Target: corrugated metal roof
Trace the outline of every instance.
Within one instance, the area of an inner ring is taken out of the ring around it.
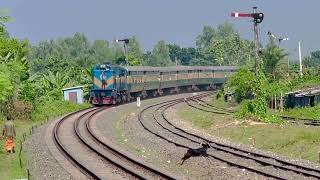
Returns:
[[[76,87],[72,87],[61,89],[64,91],[66,91],[76,89],[83,89],[83,86],[74,86]]]
[[[320,87],[314,87],[312,88],[311,88],[300,90],[295,91],[287,93],[285,94],[291,94],[295,96],[295,97],[299,97],[308,96],[320,95]]]
[[[126,66],[128,67],[123,67],[125,68],[129,71],[145,71],[162,72],[179,71],[196,70],[234,70],[239,69],[238,67],[234,66],[178,66],[160,67],[142,66]]]

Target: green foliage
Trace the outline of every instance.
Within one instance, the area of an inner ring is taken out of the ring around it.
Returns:
[[[15,39],[9,38],[0,38],[0,105],[7,102],[11,99],[17,98],[23,81],[25,81],[29,76],[29,66],[28,61],[26,57],[28,53],[29,48],[28,41],[20,41]]]
[[[240,69],[234,76],[230,78],[227,85],[227,89],[234,92],[236,100],[241,103],[241,108],[239,112],[238,111],[238,116],[243,117],[252,117],[259,120],[267,122],[279,122],[278,118],[267,113],[267,101],[269,96],[273,95],[273,91],[276,89],[276,85],[271,86],[268,82],[268,80],[265,76],[263,72],[259,69],[255,74],[247,69]]]
[[[169,66],[173,64],[170,59],[170,55],[169,48],[165,42],[163,41],[159,41],[155,46],[153,50],[151,55],[146,60],[145,64],[151,66]]]
[[[279,114],[281,114],[287,116],[299,118],[316,119],[320,119],[320,105],[319,105],[312,107],[308,107],[298,108],[290,109],[286,110]]]
[[[90,106],[87,104],[81,104],[83,105],[76,104],[66,101],[60,100],[46,99],[45,101],[39,102],[35,109],[31,114],[31,120],[36,121],[41,121],[60,116],[66,113],[82,109]]]
[[[239,34],[235,30],[231,23],[226,22],[219,25],[216,30],[209,26],[205,26],[202,33],[197,38],[196,44],[198,48],[196,56],[191,60],[191,65],[233,65],[242,66],[247,65],[251,66],[253,64],[251,60],[254,55],[254,46],[253,42],[247,40],[241,39]]]
[[[10,38],[0,38],[0,52],[1,62],[3,63],[4,60],[19,59],[25,59],[28,54],[29,50],[29,45],[28,41],[20,41],[16,39]],[[10,57],[7,57],[8,56]]]
[[[168,44],[170,56],[171,61],[175,63],[177,59],[179,65],[190,65],[190,61],[194,58],[196,58],[197,52],[198,51],[194,48],[182,48],[179,46],[175,44]]]
[[[23,141],[23,133],[29,134],[32,126],[36,125],[38,126],[47,120],[60,116],[66,113],[76,111],[85,108],[89,107],[89,104],[84,104],[80,105],[71,103],[66,101],[63,101],[44,101],[43,103],[39,103],[35,108],[31,115],[33,121],[28,120],[24,119],[15,119],[14,122],[16,129],[17,133],[16,142]],[[27,157],[23,150],[22,153],[22,169],[20,166],[19,153],[11,154],[13,155],[8,155],[4,150],[4,148],[1,148],[0,153],[0,169],[1,179],[19,179],[27,177],[26,171],[28,163],[27,162],[28,158]],[[4,122],[1,118],[0,123],[0,127],[4,126],[3,125]],[[20,143],[16,143],[17,147],[15,148],[20,149]],[[4,139],[0,140],[0,144],[4,144]]]
[[[142,59],[143,52],[140,46],[140,44],[138,40],[134,35],[132,38],[129,38],[128,50],[129,58],[129,62],[130,60],[130,56],[133,59],[138,59],[135,61],[140,61],[141,57]]]
[[[238,34],[236,34],[227,37],[223,39],[215,40],[207,50],[213,54],[215,54],[216,62],[219,65],[247,65],[251,63],[249,60],[252,56],[254,58],[252,48],[253,50],[253,43],[246,40],[242,40]]]
[[[0,64],[0,103],[1,103],[5,102],[8,98],[8,97],[12,95],[13,91],[13,85],[11,81],[10,80],[10,72],[7,66],[3,64]]]
[[[287,55],[288,54],[284,52],[285,50],[280,48],[277,46],[273,44],[268,44],[262,55],[264,68],[265,73],[271,76],[275,81],[276,77],[276,73],[277,65],[278,67],[280,61],[284,59]]]
[[[93,44],[88,41],[87,37],[80,33],[76,33],[73,37],[64,38],[60,38],[56,40],[44,41],[39,43],[38,46],[34,46],[30,55],[31,63],[31,72],[44,74],[49,70],[53,72],[59,72],[66,71],[66,67],[74,67],[87,68],[93,65],[100,63],[104,63],[108,61],[112,60],[113,64],[116,57],[116,50],[120,49],[122,54],[121,46],[114,43],[112,45],[117,47],[110,47],[108,41],[102,40],[96,40]]]
[[[129,54],[128,58],[128,62],[129,66],[140,66],[141,64],[141,63],[140,59],[131,54]]]
[[[13,20],[12,19],[11,17],[6,15],[7,14],[8,14],[4,9],[0,9],[0,39],[5,38],[9,38],[9,34],[7,30],[6,31],[5,23],[7,23]]]
[[[213,38],[216,36],[215,29],[210,26],[207,26],[207,25],[203,27],[203,29],[202,34],[198,35],[196,39],[196,44],[198,48],[205,48],[209,46]]]
[[[270,87],[270,91],[272,90],[273,92],[271,93],[278,95],[280,95],[280,92],[287,92],[309,88],[317,86],[319,86],[320,78],[319,76],[316,76],[312,74],[306,74],[302,77],[298,76],[294,77],[289,78],[291,79],[283,79],[278,81],[280,82],[273,82]]]
[[[243,117],[257,120],[269,123],[280,123],[283,121],[278,116],[271,114],[267,113],[267,105],[266,107],[267,101],[263,98],[256,98],[252,100],[245,100],[241,102],[241,106],[240,110],[236,113],[237,116],[243,118]]]
[[[311,55],[303,59],[303,62],[304,66],[310,68],[310,67],[315,68],[320,68],[320,50],[316,50],[318,51],[311,52]]]
[[[237,102],[240,102],[248,97],[248,92],[252,90],[254,86],[255,76],[255,74],[248,69],[241,68],[234,76],[231,77],[227,83],[226,87],[227,91],[230,91],[235,93],[235,95]]]

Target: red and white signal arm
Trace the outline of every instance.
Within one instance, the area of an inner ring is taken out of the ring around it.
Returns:
[[[252,17],[251,13],[246,13],[232,12],[231,15],[231,17],[237,17],[235,18],[242,17]]]
[[[262,13],[246,13],[232,12],[231,15],[231,17],[239,18],[242,17],[250,17],[254,19],[254,21],[256,24],[261,23],[264,17],[264,14]]]

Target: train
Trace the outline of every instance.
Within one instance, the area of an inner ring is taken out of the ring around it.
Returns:
[[[184,91],[188,92],[200,90],[206,90],[215,89],[222,85],[226,80],[229,77],[238,70],[238,67],[232,66],[183,66],[161,67],[137,66],[124,66],[105,64],[95,65],[92,71],[93,80],[93,84],[90,90],[90,103],[97,106],[122,103],[123,102],[127,102],[137,97],[145,98],[159,96],[166,94],[178,93]]]

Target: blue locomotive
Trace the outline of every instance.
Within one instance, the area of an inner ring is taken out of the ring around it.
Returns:
[[[101,64],[94,67],[93,72],[93,85],[90,91],[90,102],[94,105],[98,105],[115,104],[128,101],[135,97],[139,97],[156,96],[164,94],[168,94],[182,91],[189,91],[203,89],[213,89],[223,84],[229,76],[233,74],[239,68],[232,66],[185,66],[163,67],[132,66],[126,67],[114,65]]]

